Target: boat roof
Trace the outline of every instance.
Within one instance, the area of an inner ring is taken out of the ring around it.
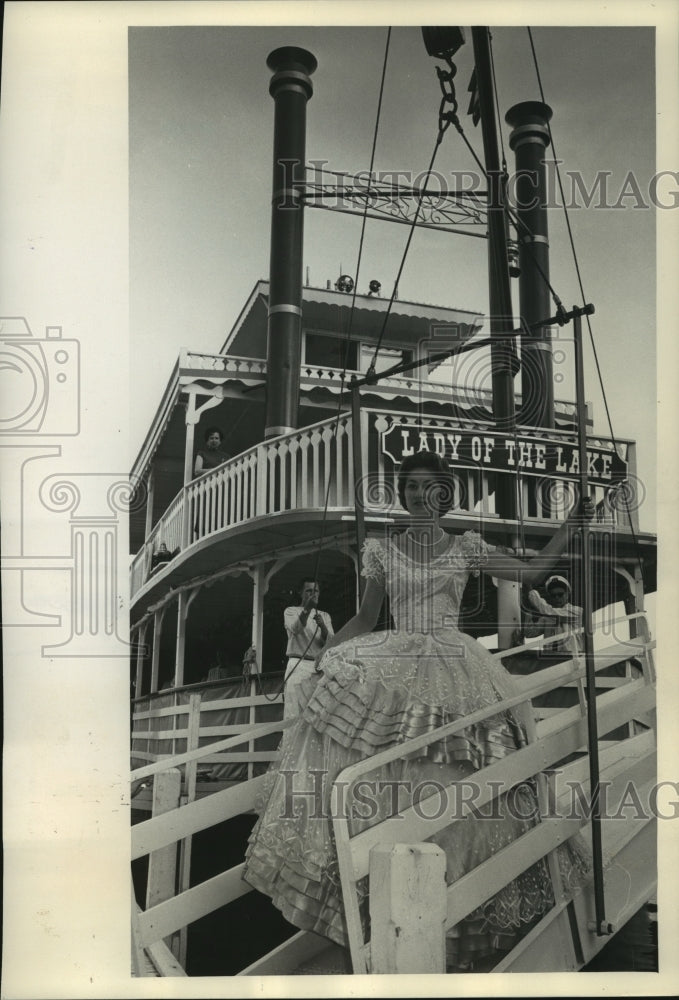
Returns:
[[[304,328],[339,332],[347,329],[353,304],[353,328],[360,331],[362,339],[377,339],[381,334],[385,316],[389,312],[387,346],[394,341],[400,343],[415,343],[432,336],[438,323],[444,328],[458,324],[478,329],[483,321],[483,313],[478,310],[468,310],[396,299],[391,305],[388,298],[367,294],[354,294],[333,289],[305,286],[302,291]],[[219,353],[255,357],[266,357],[266,321],[268,309],[269,282],[261,279],[255,285],[238,318],[220,349]]]

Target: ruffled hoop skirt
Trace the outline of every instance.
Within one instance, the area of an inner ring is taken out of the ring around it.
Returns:
[[[450,626],[436,633],[376,632],[342,643],[327,653],[322,662],[323,676],[306,681],[302,691],[303,713],[283,737],[280,761],[268,772],[260,804],[260,816],[250,836],[244,876],[250,885],[269,896],[293,926],[318,933],[345,947],[347,936],[331,818],[332,783],[345,767],[509,697],[516,693],[510,676],[479,643]],[[467,777],[525,745],[526,739],[517,713],[505,711],[366,775],[360,786],[334,800],[334,808],[341,808],[354,834],[430,795],[435,788],[455,782],[461,796],[447,803],[460,816],[460,802],[469,802],[473,791],[461,792]],[[447,932],[447,970],[467,969],[475,960],[507,952],[537,919],[553,905],[554,896],[547,865],[543,858]],[[447,859],[446,881],[451,884],[539,822],[535,790],[529,783],[507,791],[478,812],[465,808],[463,817],[427,839],[443,848]],[[566,888],[573,889],[583,881],[589,868],[586,850],[577,838],[558,850],[559,866]],[[369,937],[368,886],[366,877],[357,886],[365,937]]]

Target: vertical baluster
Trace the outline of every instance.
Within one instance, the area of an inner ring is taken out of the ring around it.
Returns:
[[[248,461],[249,473],[249,498],[248,517],[251,518],[256,515],[256,495],[257,481],[256,477],[257,461],[256,454],[252,453],[249,457]]]
[[[279,467],[280,471],[279,482],[279,509],[282,511],[288,509],[287,486],[288,479],[287,474],[287,467],[288,463],[287,458],[289,449],[287,441],[281,440],[279,447]]]
[[[335,506],[346,506],[346,501],[344,495],[344,471],[342,459],[344,448],[343,444],[344,434],[344,427],[342,421],[338,421],[336,426],[335,443],[335,468],[336,466],[335,479],[336,483],[335,490]]]
[[[524,518],[532,515],[531,505],[532,493],[529,486],[532,485],[533,481],[532,477],[523,476],[520,483],[521,497],[521,505],[520,509]]]
[[[225,493],[224,470],[222,469],[219,474],[217,487],[216,508],[216,527],[218,530],[226,527],[225,506]]]
[[[204,536],[205,532],[205,485],[203,481],[200,481],[198,489],[198,509],[199,513],[198,520],[198,537],[200,538]]]
[[[275,512],[275,492],[276,470],[276,446],[273,444],[268,446],[268,453],[267,457],[268,461],[268,506],[266,512],[269,514]]]
[[[351,425],[351,418],[345,418],[345,433],[347,444],[347,500],[346,505],[350,507],[354,507],[355,495],[355,484],[353,464],[353,437]]]
[[[209,475],[206,481],[206,524],[208,533],[211,534],[214,532],[215,524],[214,524],[216,501],[216,488],[217,478],[214,473]]]
[[[237,484],[235,476],[235,469],[229,466],[227,474],[228,500],[228,521],[229,525],[233,525],[236,521],[236,504]]]
[[[243,466],[240,459],[234,464],[233,473],[233,486],[235,493],[235,518],[237,524],[242,521],[243,493]]]
[[[267,481],[268,477],[267,450],[266,445],[262,444],[257,447],[255,471],[256,481],[256,512],[257,516],[265,514],[267,506]]]
[[[204,535],[208,534],[210,530],[209,519],[209,485],[206,478],[202,483],[202,512],[203,534]]]
[[[480,491],[481,509],[483,513],[489,513],[490,499],[488,477],[484,470],[480,470]]]
[[[322,434],[324,446],[323,471],[323,495],[322,504],[325,505],[327,496],[329,506],[334,506],[333,502],[332,479],[332,458],[331,454],[333,434],[332,427],[326,426],[323,430]]]
[[[204,534],[209,535],[212,530],[211,518],[212,510],[212,503],[211,482],[209,476],[203,481],[203,491],[204,497],[203,501],[204,513]]]
[[[298,465],[299,437],[297,436],[290,440],[289,445],[290,467],[290,509],[295,510],[297,506]]]
[[[308,459],[310,443],[310,439],[308,433],[303,433],[300,438],[301,460],[301,502],[303,507],[309,506],[309,480]]]
[[[317,507],[321,505],[320,501],[319,480],[320,452],[320,448],[321,436],[317,429],[313,430],[311,437],[312,481],[312,496],[311,505]]]

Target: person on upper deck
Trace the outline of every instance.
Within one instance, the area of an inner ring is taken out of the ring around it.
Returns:
[[[450,787],[526,745],[522,712],[515,709],[492,711],[493,706],[518,693],[513,680],[497,658],[457,626],[461,598],[469,576],[481,572],[500,579],[537,581],[565,548],[570,524],[563,524],[540,553],[539,569],[487,544],[476,531],[456,533],[443,529],[439,520],[451,507],[455,493],[448,464],[436,454],[421,452],[403,460],[398,475],[398,498],[410,516],[405,532],[365,541],[362,574],[368,579],[359,610],[325,645],[316,662],[322,676],[302,683],[303,712],[284,733],[279,760],[266,775],[259,818],[249,839],[244,876],[251,886],[268,895],[290,923],[346,946],[348,939],[332,821],[331,794],[334,780],[345,767],[486,708],[491,710],[481,721],[375,769],[364,778],[380,779],[355,794],[345,788],[342,808],[352,835],[412,805],[431,783]],[[554,904],[554,891],[545,859],[538,860],[446,932],[447,971],[469,970],[474,963],[498,960]],[[497,796],[491,815],[475,816],[473,810],[427,839],[445,850],[448,882],[453,883],[540,822],[536,796],[531,784],[524,783]],[[587,848],[575,837],[557,849],[563,885],[574,890],[583,882],[588,866]],[[368,879],[357,882],[364,939],[368,936]],[[394,629],[373,632],[385,595],[389,597]],[[595,510],[587,498],[576,515],[591,519]]]
[[[151,560],[150,575],[151,575],[162,566],[168,563],[176,556],[179,551],[179,548],[169,551],[165,542],[161,542],[157,550],[153,555]]]
[[[208,470],[216,468],[228,461],[231,456],[222,450],[223,435],[221,429],[215,425],[207,428],[204,434],[204,447],[197,451],[194,462],[194,476],[197,476]]]

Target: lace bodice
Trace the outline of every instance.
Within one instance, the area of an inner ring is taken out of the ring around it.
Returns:
[[[391,540],[367,539],[363,551],[363,575],[376,581],[384,587],[390,599],[390,608],[397,631],[435,632],[443,628],[456,628],[463,592],[470,574],[477,574],[492,548],[486,544],[477,532],[468,531],[462,535],[450,536],[450,541],[445,551],[423,563],[413,560]]]

